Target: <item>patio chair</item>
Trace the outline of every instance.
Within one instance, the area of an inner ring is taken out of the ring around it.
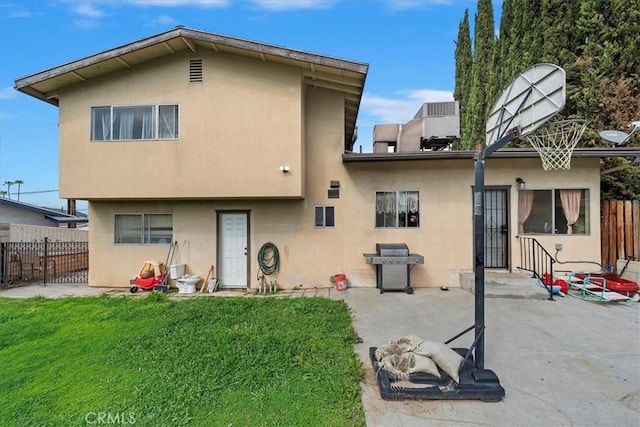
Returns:
[[[6,274],[7,280],[11,282],[31,281],[34,277],[35,267],[33,263],[27,260],[24,260],[20,252],[16,251],[10,252],[8,263],[8,270]]]
[[[24,252],[22,255],[23,265],[25,262],[31,270],[31,280],[43,280],[45,271],[44,256],[39,253],[34,251]],[[50,257],[47,258],[46,274],[48,278],[56,277],[57,269],[55,260]]]

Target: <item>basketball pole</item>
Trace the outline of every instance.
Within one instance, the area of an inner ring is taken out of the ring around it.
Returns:
[[[484,230],[485,215],[484,208],[484,196],[485,184],[484,161],[495,151],[518,137],[518,131],[514,129],[494,143],[476,152],[474,167],[474,196],[473,200],[474,206],[474,243],[475,281],[474,285],[475,293],[475,342],[477,343],[475,349],[475,367],[478,369],[484,369],[484,335],[483,333],[485,324],[484,307],[484,287],[485,283],[484,254],[485,237]]]

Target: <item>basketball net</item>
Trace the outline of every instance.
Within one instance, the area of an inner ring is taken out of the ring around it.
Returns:
[[[570,169],[571,157],[574,149],[586,128],[586,120],[574,119],[570,120],[557,121],[541,127],[523,137],[534,147],[541,157],[542,162],[542,166],[545,171]]]

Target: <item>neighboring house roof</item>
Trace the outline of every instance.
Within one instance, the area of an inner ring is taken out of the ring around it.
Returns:
[[[3,204],[17,208],[43,214],[45,218],[46,218],[58,223],[85,223],[89,221],[85,214],[76,215],[72,215],[53,209],[46,208],[31,204],[14,200],[3,197],[0,200],[0,204]]]
[[[20,78],[15,81],[15,89],[39,99],[57,106],[59,101],[57,92],[60,88],[85,81],[106,74],[131,67],[162,56],[173,54],[178,51],[189,49],[193,52],[203,48],[215,51],[251,57],[262,61],[289,65],[301,68],[306,85],[331,89],[345,93],[345,144],[347,149],[351,151],[356,134],[356,121],[368,68],[368,64],[330,57],[201,31],[178,26],[174,29],[40,72]]]
[[[343,163],[362,162],[391,161],[439,160],[448,159],[473,159],[476,155],[474,150],[440,150],[436,151],[432,151],[381,153],[343,153]],[[638,155],[639,151],[638,147],[619,147],[615,148],[577,148],[573,150],[572,158],[634,157]],[[535,158],[540,156],[538,152],[532,148],[505,148],[498,150],[491,154],[491,158]]]

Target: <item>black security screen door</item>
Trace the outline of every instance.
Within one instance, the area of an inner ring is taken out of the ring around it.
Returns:
[[[508,226],[509,222],[508,213],[508,189],[486,189],[484,209],[485,213],[485,231],[484,258],[485,268],[508,268],[508,245],[509,231]]]

